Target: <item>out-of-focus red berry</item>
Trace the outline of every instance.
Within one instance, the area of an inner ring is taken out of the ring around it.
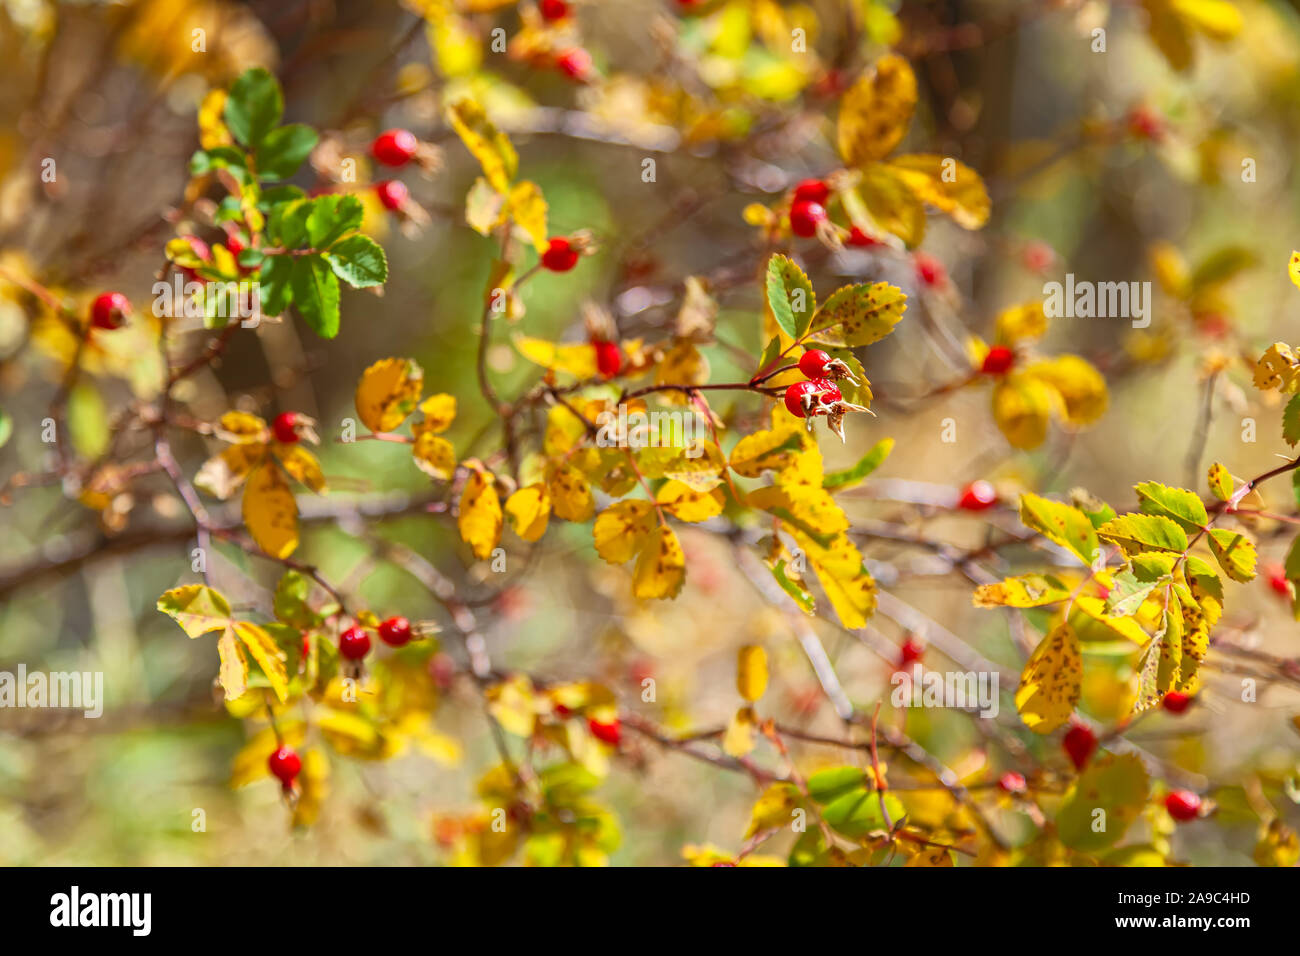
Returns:
[[[990,482],[981,479],[972,482],[963,489],[960,495],[958,504],[961,509],[971,511],[981,511],[989,508],[996,504],[998,498],[995,488]]]

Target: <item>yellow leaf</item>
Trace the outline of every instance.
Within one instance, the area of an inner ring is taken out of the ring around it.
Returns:
[[[710,367],[707,359],[699,350],[694,342],[682,339],[669,348],[655,369],[655,384],[697,385],[707,383],[710,373]],[[671,391],[660,394],[663,401],[675,404],[686,404],[690,400],[684,392],[675,392]]]
[[[521,538],[530,542],[539,540],[546,531],[551,507],[550,497],[545,484],[539,482],[519,489],[510,496],[505,505],[506,516],[513,531]]]
[[[756,432],[741,439],[733,449],[730,458],[730,467],[743,477],[758,478],[766,470],[780,471],[788,467],[796,460],[796,456],[811,444],[799,420],[789,413],[782,403],[777,403],[772,412],[772,428]]]
[[[1059,401],[1054,390],[1037,378],[1014,373],[994,386],[992,401],[994,418],[998,428],[1013,447],[1021,449],[1033,449],[1042,444],[1046,437],[1051,412]]]
[[[885,164],[873,164],[863,170],[858,190],[867,213],[876,226],[901,239],[909,248],[918,245],[924,236],[926,227],[926,216],[923,203],[900,174]]]
[[[537,250],[544,251],[549,243],[547,228],[547,203],[540,188],[536,183],[525,181],[517,184],[510,190],[507,206],[510,216],[518,227],[523,230]]]
[[[262,459],[267,447],[261,444],[234,444],[224,448],[221,452],[204,463],[197,472],[194,481],[196,487],[221,500],[228,499],[243,482],[249,473]]]
[[[503,520],[501,507],[492,474],[474,462],[460,500],[458,526],[462,539],[470,545],[476,558],[484,561],[490,556],[500,540]]]
[[[205,95],[198,110],[198,122],[200,145],[203,150],[211,150],[223,146],[233,145],[233,138],[222,121],[228,93],[223,89],[215,87]]]
[[[1284,393],[1295,392],[1300,385],[1300,362],[1287,344],[1277,341],[1267,349],[1256,363],[1253,380],[1255,387],[1261,390],[1277,389]]]
[[[1293,251],[1288,265],[1288,274],[1292,282],[1298,287],[1300,287],[1300,251]]]
[[[413,461],[420,469],[435,479],[447,481],[451,480],[456,468],[456,460],[454,448],[450,442],[434,433],[426,424],[418,424],[413,427],[414,442],[412,448]]]
[[[621,564],[629,561],[645,546],[656,526],[654,507],[650,502],[642,500],[622,500],[613,503],[597,517],[593,527],[593,539],[597,553],[604,561]]]
[[[292,554],[298,545],[298,511],[295,499],[278,467],[268,459],[249,474],[242,501],[242,515],[244,523],[257,545],[268,554],[276,558],[285,558]]]
[[[684,582],[685,561],[684,554],[676,534],[671,528],[664,526],[653,532],[638,558],[634,573],[633,592],[636,597],[642,599],[655,599],[676,598]]]
[[[887,55],[878,61],[873,71],[861,77],[843,97],[838,119],[837,142],[840,155],[848,166],[860,166],[888,155],[898,144],[906,133],[917,99],[917,87],[915,77],[907,60],[895,55]]]
[[[403,422],[419,401],[423,386],[423,370],[411,359],[389,358],[376,362],[364,372],[356,390],[355,403],[361,421],[373,432],[391,432]]]
[[[218,640],[218,649],[220,657],[219,682],[223,689],[226,701],[236,699],[244,693],[247,683],[247,663],[240,644],[228,628]]]
[[[228,600],[219,592],[205,585],[193,584],[170,589],[160,596],[156,604],[157,609],[171,616],[190,638],[195,638],[212,631],[223,630],[227,627],[232,614]]]
[[[274,691],[282,703],[287,699],[288,687],[288,678],[285,665],[286,655],[267,631],[258,625],[248,622],[232,622],[231,628],[233,632],[242,642],[267,677]]]
[[[1090,363],[1074,355],[1062,355],[1050,360],[1035,363],[1026,368],[1024,373],[1048,384],[1059,393],[1064,407],[1064,419],[1067,425],[1082,426],[1091,424],[1101,417],[1108,405],[1108,393],[1105,379]]]
[[[564,372],[580,380],[595,379],[598,374],[595,349],[591,344],[560,344],[521,335],[514,338],[515,347],[526,359],[546,369]]]
[[[1022,608],[1039,607],[1063,601],[1069,597],[1070,589],[1057,578],[1038,574],[1028,574],[1010,578],[995,584],[983,585],[977,588],[973,596],[973,606],[984,608],[1001,606]]]
[[[1039,300],[1003,310],[998,316],[996,322],[996,338],[1001,342],[1009,344],[1025,340],[1039,339],[1046,331],[1048,323],[1043,304]]]
[[[479,162],[489,183],[500,193],[506,194],[517,170],[518,156],[508,137],[492,124],[481,105],[470,99],[463,99],[451,105],[447,112],[449,121],[470,152]]]
[[[1211,493],[1220,500],[1225,501],[1230,500],[1234,487],[1234,480],[1223,464],[1216,462],[1211,465],[1208,471],[1207,478]]]
[[[723,737],[722,748],[727,755],[737,758],[747,756],[754,748],[756,732],[756,719],[753,711],[747,706],[737,711],[729,723]]]
[[[298,778],[298,799],[294,805],[293,826],[311,826],[319,817],[320,811],[329,792],[329,766],[327,758],[320,750],[313,748],[302,753],[302,768]]]
[[[1226,0],[1169,0],[1171,8],[1188,23],[1210,38],[1221,41],[1232,39],[1239,34],[1243,24],[1241,12],[1231,3]]]
[[[889,167],[902,178],[918,199],[948,215],[961,227],[969,230],[978,229],[986,223],[990,213],[991,205],[985,185],[978,173],[953,158],[932,154],[917,154],[898,157],[888,163]]]
[[[1015,704],[1025,725],[1036,733],[1045,734],[1061,726],[1069,719],[1080,697],[1082,674],[1082,656],[1078,637],[1070,625],[1062,623],[1057,625],[1040,643],[1027,662],[1015,695]]]
[[[276,454],[286,471],[293,477],[304,484],[312,491],[319,494],[325,493],[327,489],[326,482],[319,462],[314,455],[300,444],[288,445],[277,443],[275,447]]]
[[[751,820],[743,838],[747,840],[761,832],[784,827],[792,823],[794,819],[793,812],[799,805],[799,795],[797,789],[789,783],[773,783],[766,788],[755,803],[751,811]]]
[[[863,627],[874,613],[877,603],[875,581],[865,566],[858,548],[843,534],[837,534],[826,548],[796,529],[792,535],[803,550],[822,588],[844,627],[851,629]]]
[[[656,495],[656,500],[671,514],[680,520],[688,522],[700,522],[715,517],[722,512],[725,502],[724,492],[720,487],[707,492],[697,491],[682,481],[671,479],[661,486]]]
[[[546,482],[555,515],[564,520],[582,522],[590,519],[595,512],[594,499],[589,485],[585,477],[571,463],[551,461],[546,468]]]
[[[760,645],[746,645],[739,648],[737,663],[737,687],[740,694],[744,699],[752,703],[760,699],[765,691],[768,683],[768,668],[766,650]]]
[[[268,440],[269,430],[264,420],[255,415],[237,411],[229,411],[222,415],[214,427],[214,434],[226,441],[238,444],[256,443],[261,444]]]
[[[1077,508],[1026,492],[1020,498],[1020,519],[1025,526],[1042,534],[1057,544],[1076,555],[1085,566],[1091,566],[1100,554],[1100,546],[1096,531],[1087,515]]]
[[[439,393],[424,399],[418,406],[424,417],[424,427],[434,434],[440,434],[446,431],[454,421],[457,413],[457,401],[454,396],[444,393]]]

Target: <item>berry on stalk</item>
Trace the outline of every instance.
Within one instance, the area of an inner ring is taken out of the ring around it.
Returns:
[[[998,497],[996,491],[991,483],[985,480],[978,480],[967,484],[961,493],[958,504],[961,509],[971,511],[981,511],[989,508],[996,504]]]
[[[282,786],[286,789],[291,789],[296,778],[301,770],[301,759],[293,748],[286,746],[281,746],[268,757],[268,767],[272,775],[281,781]]]
[[[995,345],[990,348],[981,365],[981,373],[998,376],[1007,374],[1015,364],[1015,352],[1006,345]]]
[[[565,272],[571,270],[577,263],[580,257],[580,253],[573,245],[570,239],[565,237],[554,237],[549,240],[547,248],[540,257],[542,266],[550,271],[559,272]]]
[[[412,634],[410,622],[406,617],[396,616],[383,621],[378,628],[379,637],[387,644],[394,647],[401,647],[410,641]]]
[[[1183,822],[1188,822],[1198,817],[1202,806],[1202,800],[1200,796],[1190,791],[1184,790],[1178,790],[1168,794],[1165,799],[1165,808],[1176,821]]]
[[[399,211],[405,206],[409,197],[409,191],[405,184],[397,180],[387,180],[378,183],[375,187],[377,195],[382,205],[390,211]]]
[[[1089,728],[1081,724],[1073,724],[1063,739],[1063,748],[1076,770],[1082,770],[1097,747],[1097,739]]]
[[[824,222],[827,218],[827,212],[822,204],[809,200],[797,200],[792,206],[789,214],[791,230],[796,235],[806,238],[814,236],[820,223]]]
[[[411,160],[417,152],[419,144],[414,134],[404,129],[390,129],[380,134],[371,144],[371,153],[377,161],[384,165],[392,167],[401,167]]]
[[[126,296],[119,292],[107,292],[101,294],[93,300],[90,311],[91,324],[96,328],[106,330],[114,330],[119,328],[124,324],[124,320],[132,314],[132,308]]]
[[[351,661],[358,661],[362,659],[369,653],[371,646],[371,639],[363,628],[354,625],[343,632],[339,639],[339,651],[342,657]]]

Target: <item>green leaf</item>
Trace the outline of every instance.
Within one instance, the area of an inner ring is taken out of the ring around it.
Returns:
[[[225,630],[233,614],[228,600],[219,592],[204,585],[192,584],[168,590],[158,598],[156,608],[173,618],[191,639],[212,631]]]
[[[1153,481],[1136,484],[1135,489],[1140,499],[1140,507],[1143,513],[1168,517],[1180,524],[1187,531],[1198,531],[1206,526],[1209,519],[1203,503],[1198,495],[1191,491],[1179,488],[1172,488]]]
[[[267,221],[266,230],[271,239],[286,249],[294,250],[308,245],[307,221],[314,208],[312,201],[299,199],[278,204],[273,208]]]
[[[830,297],[814,317],[809,341],[829,346],[854,347],[869,345],[889,335],[902,318],[907,306],[907,297],[900,289],[885,282],[842,287]]]
[[[1108,613],[1115,616],[1128,616],[1136,613],[1159,582],[1158,580],[1143,580],[1133,572],[1123,571],[1113,575],[1114,585],[1106,599],[1106,605]]]
[[[317,334],[326,339],[336,337],[339,327],[339,291],[338,280],[327,263],[319,256],[305,256],[294,259],[290,281],[295,307]]]
[[[850,792],[863,788],[865,773],[861,768],[850,766],[824,769],[812,774],[807,780],[806,784],[811,798],[818,803],[828,803]]]
[[[283,314],[292,302],[292,288],[290,282],[293,269],[293,258],[286,255],[266,257],[259,274],[259,284],[260,306],[263,313],[269,316],[277,316]]]
[[[887,793],[882,800],[890,815],[887,823],[883,812],[881,795],[877,791],[857,788],[829,802],[822,811],[822,818],[833,828],[846,836],[861,837],[872,831],[890,829],[890,823],[896,824],[905,816],[906,810],[896,796]]]
[[[229,92],[224,112],[225,124],[237,140],[247,147],[257,147],[279,123],[283,113],[283,99],[278,81],[265,69],[259,67],[247,70],[235,81]]]
[[[318,250],[325,250],[343,236],[360,228],[365,211],[359,199],[351,195],[330,195],[315,198],[309,202],[310,209],[306,221],[307,238],[311,247]]]
[[[315,147],[319,139],[315,130],[303,124],[291,124],[272,130],[256,149],[256,166],[261,179],[277,180],[291,178]]]
[[[1021,497],[1020,515],[1022,523],[1074,554],[1087,566],[1091,567],[1093,561],[1097,560],[1101,551],[1097,533],[1088,517],[1079,509],[1026,492]]]
[[[1221,529],[1211,529],[1209,533],[1209,546],[1221,568],[1231,579],[1240,583],[1245,583],[1255,578],[1256,558],[1256,549],[1254,543],[1242,533]]]
[[[90,384],[82,383],[73,388],[68,396],[66,408],[68,430],[72,444],[79,454],[89,459],[97,459],[107,450],[110,439],[108,411],[99,390]]]
[[[6,411],[0,408],[0,447],[3,447],[9,440],[12,435],[13,429],[13,417]]]
[[[1284,564],[1286,577],[1290,580],[1300,580],[1300,534],[1293,541],[1288,551]]]
[[[812,594],[801,585],[786,574],[786,562],[783,558],[776,565],[771,567],[771,572],[779,585],[805,614],[813,615],[815,609],[815,602]]]
[[[1300,440],[1300,393],[1290,399],[1284,409],[1282,418],[1283,426],[1283,438],[1290,445],[1294,447]]]
[[[778,325],[787,336],[797,339],[807,327],[815,309],[815,295],[810,282],[799,266],[784,255],[773,255],[768,262],[766,284],[767,300]]]
[[[273,611],[276,617],[285,623],[304,629],[315,626],[320,623],[320,617],[307,606],[307,598],[310,592],[311,583],[307,576],[295,570],[289,570],[281,578],[277,585],[274,595]]]
[[[1147,800],[1149,780],[1140,758],[1133,754],[1105,755],[1091,764],[1080,776],[1065,798],[1056,821],[1059,839],[1066,845],[1085,852],[1091,852],[1107,848],[1118,842],[1141,812]]]
[[[331,246],[325,256],[334,273],[354,288],[364,288],[383,284],[388,276],[388,268],[384,250],[375,241],[364,235],[356,234],[340,240]]]
[[[782,350],[781,339],[778,334],[772,338],[764,349],[758,368],[753,377],[756,379],[772,371],[776,366]]]
[[[1178,553],[1187,551],[1188,541],[1182,527],[1172,519],[1159,515],[1130,513],[1109,521],[1096,531],[1098,536],[1118,546],[1129,557],[1148,550],[1167,551]]]
[[[823,480],[823,488],[830,490],[850,488],[858,484],[872,473],[887,459],[895,444],[894,438],[885,438],[877,442],[852,468],[827,474]]]

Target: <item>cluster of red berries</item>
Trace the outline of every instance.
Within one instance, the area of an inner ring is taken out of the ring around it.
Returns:
[[[126,296],[119,292],[105,292],[96,297],[91,304],[90,313],[90,322],[93,327],[104,330],[114,330],[120,328],[132,313],[132,307]]]
[[[785,392],[784,403],[791,414],[801,418],[808,418],[821,414],[828,414],[836,404],[847,407],[835,379],[854,381],[851,371],[842,360],[833,358],[827,352],[817,349],[811,349],[804,352],[798,363],[798,369],[808,380],[791,384]]]
[[[825,205],[830,195],[830,188],[824,181],[817,179],[805,179],[796,185],[789,214],[790,228],[795,235],[807,238],[815,235],[820,225],[829,219]]]
[[[353,625],[345,630],[339,637],[339,654],[347,660],[357,662],[366,657],[372,646],[371,639],[366,629],[359,625]],[[413,634],[410,622],[404,617],[396,616],[383,621],[376,630],[381,640],[393,647],[401,647],[410,641]]]
[[[413,133],[405,129],[396,128],[384,131],[371,144],[371,155],[382,165],[394,168],[400,168],[408,164],[416,155],[419,150],[419,141]],[[376,194],[383,206],[390,211],[402,210],[409,198],[409,191],[405,184],[397,180],[383,180],[375,184]]]

